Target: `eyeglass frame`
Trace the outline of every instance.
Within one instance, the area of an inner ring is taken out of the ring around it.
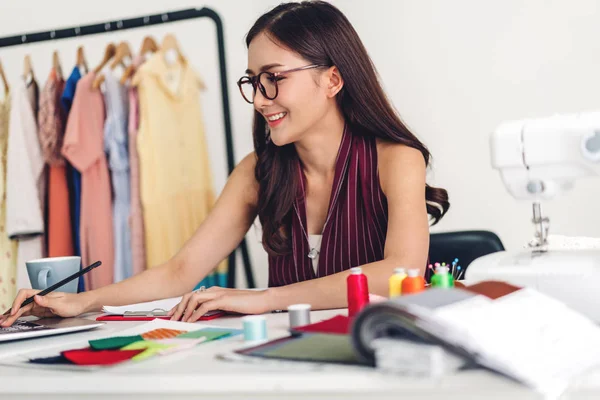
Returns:
[[[327,65],[321,64],[311,64],[305,66],[283,71],[272,72],[268,71],[264,71],[254,76],[250,76],[246,75],[240,78],[237,82],[238,87],[244,100],[250,104],[254,104],[254,98],[256,95],[257,89],[256,91],[257,85],[263,97],[269,100],[274,100],[278,95],[278,87],[277,80],[274,81],[275,87],[275,94],[272,98],[266,94],[266,90],[260,79],[263,74],[269,75],[272,79],[289,73],[321,67],[327,67]],[[253,92],[252,101],[249,101],[244,94],[242,87],[242,84],[251,83],[253,88]]]

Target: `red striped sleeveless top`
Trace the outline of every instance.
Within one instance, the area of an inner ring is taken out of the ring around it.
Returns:
[[[299,162],[298,167],[301,183],[292,213],[291,239],[292,243],[292,253],[281,256],[269,256],[269,286],[273,287],[286,285],[333,274],[347,269],[383,259],[388,217],[387,201],[379,182],[376,142],[375,138],[352,133],[347,127],[344,131],[336,161],[334,178],[327,216],[322,235],[317,274],[312,267],[312,260],[308,256],[310,249],[307,232],[305,197],[306,179]]]

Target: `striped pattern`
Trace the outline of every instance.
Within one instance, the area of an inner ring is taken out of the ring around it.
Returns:
[[[306,224],[305,190],[306,178],[298,163],[298,172],[301,176],[301,183],[294,207],[292,219],[292,253],[284,256],[269,256],[269,286],[273,287],[286,285],[332,274],[351,268],[383,259],[385,241],[387,230],[387,201],[379,183],[376,142],[374,137],[363,136],[345,129],[338,153],[327,218],[324,226],[317,275],[313,270],[311,260],[307,255],[311,249],[305,234]]]
[[[186,333],[186,331],[171,329],[163,328],[159,328],[145,333],[140,336],[146,340],[151,340],[166,339],[173,338],[181,334]]]

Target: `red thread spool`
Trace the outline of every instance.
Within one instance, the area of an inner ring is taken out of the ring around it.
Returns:
[[[359,267],[351,268],[351,273],[347,279],[347,290],[348,312],[348,316],[351,318],[359,312],[369,303],[369,294],[367,277],[362,273],[362,269]]]
[[[420,271],[417,269],[409,269],[407,273],[407,277],[402,281],[402,287],[401,291],[402,295],[409,294],[417,293],[425,290],[425,285],[426,283],[424,278],[420,275]]]

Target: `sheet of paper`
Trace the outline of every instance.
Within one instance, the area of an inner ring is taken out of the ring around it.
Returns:
[[[126,311],[133,312],[151,311],[155,310],[160,311],[168,311],[180,303],[182,297],[174,297],[176,298],[171,298],[141,303],[133,304],[122,306],[103,306],[102,310],[104,313],[116,315],[123,315]]]

